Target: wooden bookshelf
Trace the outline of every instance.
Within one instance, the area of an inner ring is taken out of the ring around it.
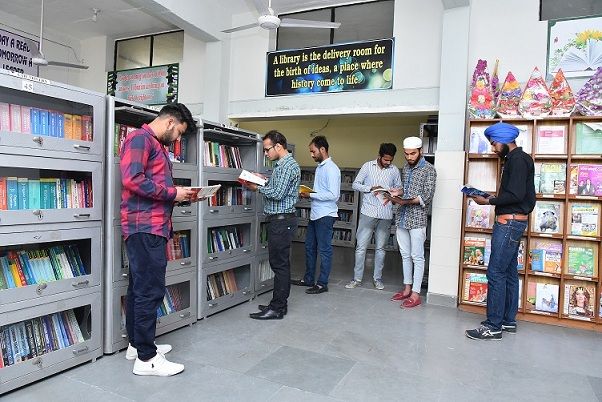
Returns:
[[[521,283],[518,319],[546,324],[593,330],[602,332],[602,283],[600,274],[602,238],[602,195],[597,188],[602,185],[602,153],[598,150],[596,131],[586,124],[602,124],[602,117],[575,116],[566,118],[469,120],[467,124],[467,150],[465,160],[465,182],[495,194],[500,183],[502,162],[496,155],[490,153],[488,145],[478,141],[478,136],[487,127],[501,120],[515,125],[521,129],[521,140],[524,150],[532,156],[536,165],[536,209],[531,213],[524,236],[525,248],[524,266],[518,272]],[[475,289],[484,286],[466,287],[467,274],[485,274],[487,264],[476,264],[466,260],[475,249],[470,237],[491,238],[494,217],[489,216],[487,222],[478,221],[476,225],[472,224],[474,212],[465,196],[463,204],[458,297],[460,310],[484,314],[486,303],[472,300],[464,293],[471,291],[475,299]],[[552,217],[549,222],[542,217],[547,210]],[[591,184],[585,184],[589,176]],[[543,255],[543,262],[537,261]],[[465,248],[465,238],[469,240]],[[585,300],[584,309],[581,300]]]

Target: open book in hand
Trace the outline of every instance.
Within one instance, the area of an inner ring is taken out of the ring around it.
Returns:
[[[397,190],[395,192],[399,191],[396,189],[389,189],[381,188],[377,188],[370,191],[373,195],[385,197],[384,196],[401,198],[401,194],[399,195],[394,195],[390,192],[393,190]]]
[[[244,184],[245,183],[252,183],[256,184],[260,186],[265,186],[266,182],[267,184],[267,179],[266,179],[262,177],[257,174],[250,172],[246,170],[242,170],[242,171],[238,178],[238,181]]]
[[[314,190],[310,187],[301,184],[300,186],[299,184],[299,193],[315,193],[315,190]]]
[[[466,184],[461,188],[461,192],[465,194],[469,197],[480,196],[486,198],[490,197],[492,195],[491,194],[475,188],[468,184]]]
[[[219,185],[203,186],[194,186],[188,187],[192,190],[196,191],[196,197],[199,198],[207,198],[212,196],[221,188],[221,184],[217,184]]]

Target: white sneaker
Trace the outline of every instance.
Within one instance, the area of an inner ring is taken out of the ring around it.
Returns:
[[[362,281],[352,280],[347,284],[346,283],[345,288],[350,289],[352,289],[358,287],[362,285]]]
[[[178,374],[184,370],[184,365],[168,361],[161,353],[157,353],[153,358],[145,362],[137,358],[134,364],[133,371],[134,374],[144,376],[170,376]]]
[[[378,290],[383,290],[384,288],[384,284],[382,280],[378,279],[374,280],[373,281],[374,287]]]
[[[127,360],[133,360],[137,359],[138,355],[137,353],[137,349],[130,344],[129,343],[125,356]],[[172,350],[172,346],[168,344],[154,344],[157,348],[157,352],[158,352],[164,355],[168,353]]]

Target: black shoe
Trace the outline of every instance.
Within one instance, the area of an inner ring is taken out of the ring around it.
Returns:
[[[258,309],[262,312],[267,310],[269,309],[269,305],[260,305],[262,304],[258,305]],[[287,306],[286,305],[282,311],[284,316],[285,315],[286,315],[288,310]]]
[[[321,293],[328,292],[328,290],[327,286],[318,285],[314,285],[306,290],[305,293],[310,294],[317,294]]]
[[[517,325],[515,324],[502,324],[502,331],[505,332],[513,334],[516,334],[517,332]]]
[[[465,331],[465,334],[468,338],[476,340],[502,340],[502,330],[495,331],[485,325],[482,325],[478,328],[474,329]]]
[[[313,283],[305,282],[304,279],[299,279],[301,280],[292,280],[289,282],[293,285],[300,286],[311,287],[315,285]]]
[[[250,318],[255,319],[261,320],[282,319],[284,316],[283,312],[279,312],[274,310],[268,309],[266,309],[266,310],[250,314]]]

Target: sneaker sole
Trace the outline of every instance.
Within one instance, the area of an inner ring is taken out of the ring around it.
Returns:
[[[183,368],[182,370],[172,374],[161,374],[154,372],[139,372],[133,371],[133,374],[140,376],[153,376],[166,377],[173,376],[179,374],[185,370]]]
[[[510,330],[506,329],[502,329],[502,332],[509,334],[516,334],[517,332],[517,330],[515,329]]]
[[[465,336],[470,339],[475,340],[492,340],[501,341],[502,339],[502,337],[498,338],[483,338],[473,337],[466,333],[465,332]]]

